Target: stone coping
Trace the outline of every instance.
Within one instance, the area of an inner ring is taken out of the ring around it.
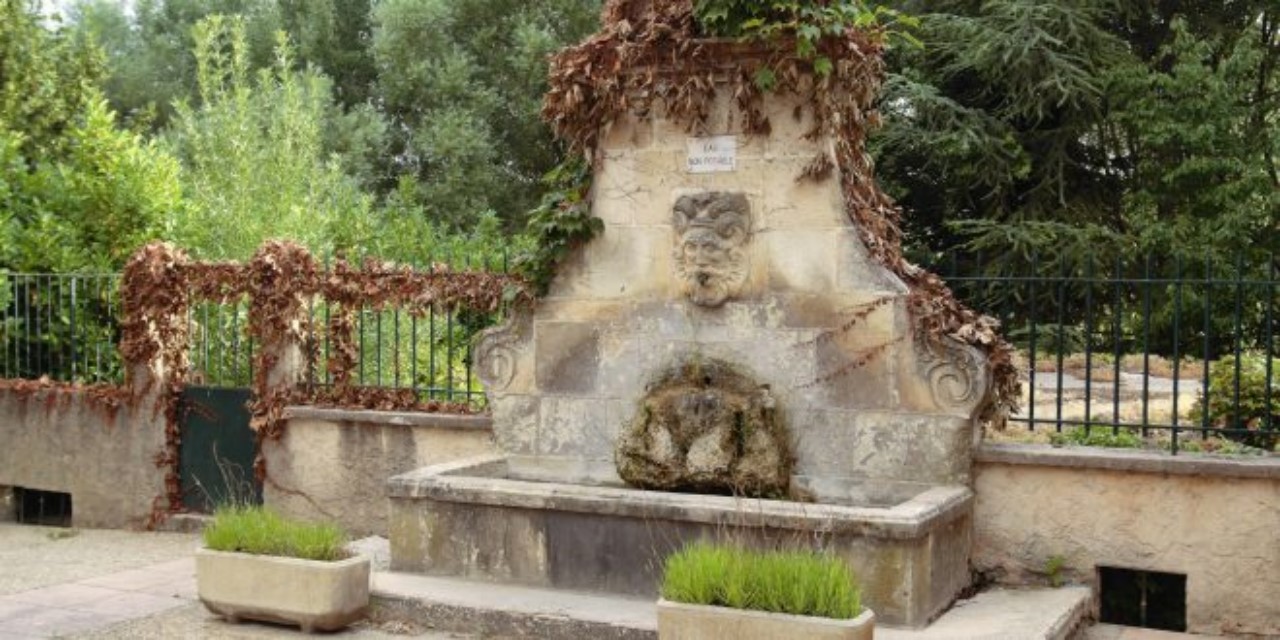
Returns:
[[[1084,469],[1094,469],[1125,472],[1197,476],[1213,476],[1280,480],[1280,457],[1210,457],[1200,454],[1187,454],[1175,456],[1167,453],[1082,447],[1057,447],[1049,445],[984,444],[976,450],[975,462]]]
[[[284,418],[296,420],[312,420],[336,422],[352,422],[396,426],[427,427],[460,430],[492,430],[492,417],[488,415],[474,415],[358,410],[312,407],[308,406],[291,406],[284,409]]]
[[[812,532],[851,534],[893,539],[916,539],[969,512],[974,498],[973,490],[961,485],[938,486],[924,491],[909,500],[892,507],[861,507],[648,491],[626,488],[506,479],[508,461],[502,456],[486,456],[433,466],[391,478],[388,482],[388,496],[393,499],[423,499],[443,502],[537,510],[563,511],[611,516],[784,529]]]

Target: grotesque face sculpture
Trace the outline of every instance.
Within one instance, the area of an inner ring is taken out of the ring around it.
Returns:
[[[674,208],[674,226],[676,234],[675,261],[677,277],[683,294],[696,304],[709,307],[718,307],[737,294],[747,279],[748,271],[746,248],[750,233],[750,212],[747,197],[740,193],[707,192],[680,197]]]

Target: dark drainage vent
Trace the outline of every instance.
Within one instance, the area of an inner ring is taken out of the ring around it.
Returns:
[[[60,527],[70,527],[72,523],[72,496],[68,493],[51,492],[15,487],[14,496],[17,522],[21,524]]]
[[[1099,567],[1100,589],[1100,619],[1104,623],[1178,632],[1186,632],[1186,575],[1107,567]]]

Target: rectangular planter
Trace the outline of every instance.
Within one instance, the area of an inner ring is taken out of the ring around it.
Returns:
[[[282,557],[223,552],[201,549],[196,554],[198,595],[209,610],[233,622],[245,619],[299,625],[305,632],[338,630],[362,618],[369,605],[370,579],[370,559],[362,555],[333,563]]]
[[[849,620],[802,616],[678,603],[660,600],[657,607],[658,617],[658,632],[660,640],[713,640],[727,638],[738,640],[773,640],[779,638],[794,640],[873,640],[875,616],[870,609],[865,609],[859,617]]]

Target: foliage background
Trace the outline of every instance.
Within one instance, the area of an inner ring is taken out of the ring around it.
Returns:
[[[200,258],[246,258],[268,236],[298,239],[324,259],[371,255],[422,265],[438,260],[501,265],[511,253],[532,253],[554,219],[528,216],[543,200],[540,179],[566,159],[537,115],[546,86],[546,55],[597,29],[600,0],[140,0],[130,12],[112,0],[78,0],[62,19],[39,18],[26,0],[0,0],[0,268],[15,271],[115,270],[146,239],[174,239]],[[1031,270],[1078,275],[1105,264],[1133,274],[1150,258],[1157,273],[1270,275],[1280,234],[1280,8],[1268,0],[954,0],[782,2],[783,13],[763,15],[738,0],[696,0],[708,30],[766,37],[841,24],[840,14],[888,16],[921,45],[892,40],[883,127],[872,141],[880,181],[902,204],[911,258],[930,266],[954,259],[962,271],[1004,275]],[[1197,339],[1169,327],[1171,298],[1155,300],[1157,350]],[[1014,292],[992,288],[965,292],[983,308],[1003,306]],[[1262,300],[1252,296],[1244,306],[1257,328]],[[1191,315],[1214,302],[1191,299],[1184,312]],[[808,15],[793,28],[778,21]]]

